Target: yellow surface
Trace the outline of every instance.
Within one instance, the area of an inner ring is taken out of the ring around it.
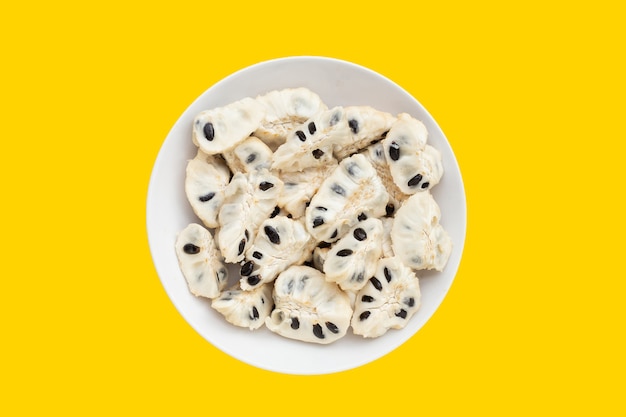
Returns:
[[[323,1],[246,4],[178,1],[169,3],[87,2],[11,2],[0,10],[2,134],[0,176],[2,182],[1,363],[0,415],[136,415],[140,413],[182,415],[439,415],[624,415],[624,219],[624,16],[616,2],[424,2],[386,2],[370,5]],[[150,259],[145,227],[145,201],[152,164],[169,129],[188,105],[209,86],[232,72],[259,61],[293,55],[324,55],[352,61],[388,76],[409,91],[431,112],[449,139],[459,161],[467,192],[469,234],[457,279],[439,310],[416,336],[391,354],[359,369],[323,376],[288,376],[255,369],[224,354],[203,340],[179,315],[164,292]]]

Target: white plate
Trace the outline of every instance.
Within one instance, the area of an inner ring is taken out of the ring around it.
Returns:
[[[291,374],[321,374],[337,372],[361,366],[385,355],[413,336],[431,317],[445,297],[458,269],[466,233],[466,203],[461,175],[453,152],[443,133],[424,107],[402,88],[388,79],[364,67],[340,60],[318,57],[292,57],[263,62],[241,70],[215,84],[199,97],[182,115],[173,127],[162,146],[155,163],[150,181],[147,202],[147,227],[150,249],[157,272],[167,293],[182,316],[204,338],[219,349],[237,359],[262,369]],[[224,105],[245,97],[252,97],[276,89],[304,86],[319,94],[328,107],[338,105],[366,105],[395,114],[406,112],[423,121],[429,132],[429,142],[442,153],[445,172],[441,182],[433,188],[432,193],[441,209],[441,223],[449,233],[453,242],[453,250],[444,272],[419,272],[422,297],[422,306],[403,330],[391,330],[378,339],[364,339],[349,332],[345,337],[330,345],[309,344],[284,338],[271,332],[264,327],[254,332],[228,324],[221,315],[212,309],[208,300],[194,297],[188,290],[186,282],[179,269],[174,247],[177,234],[191,222],[199,222],[188,203],[184,191],[185,166],[197,151],[191,140],[192,119],[203,110]]]

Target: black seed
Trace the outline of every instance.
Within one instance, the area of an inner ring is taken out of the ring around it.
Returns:
[[[324,333],[323,335],[323,330],[320,324],[318,323],[316,323],[313,327],[313,331],[314,335],[320,339],[324,339],[325,337]]]
[[[253,162],[256,158],[256,154],[254,153],[250,154],[247,158],[246,161],[248,164]]]
[[[386,138],[387,135],[389,131],[386,131],[382,133],[381,138],[382,139]]]
[[[421,186],[422,189],[424,189],[428,188],[429,184],[429,182],[424,182]]]
[[[247,229],[244,231],[245,237],[247,239],[249,239],[249,233]]]
[[[337,256],[344,257],[349,256],[353,254],[353,251],[350,249],[345,249],[338,251]]]
[[[412,187],[418,185],[420,181],[421,183],[422,178],[422,174],[418,174],[416,175],[408,181],[408,186]]]
[[[339,333],[339,329],[338,328],[334,323],[330,322],[325,322],[326,327],[333,333],[335,334]]]
[[[406,303],[409,307],[413,307],[415,304],[415,299],[412,297],[411,297],[407,300],[405,300],[405,305]]]
[[[357,134],[359,130],[358,120],[352,119],[348,121],[348,124],[351,130],[354,134]]]
[[[407,315],[407,311],[403,309],[401,309],[398,313],[394,314],[398,317],[403,318],[401,319],[406,319]]]
[[[352,281],[362,282],[364,278],[364,272],[362,271],[357,274],[353,274],[351,278]]]
[[[254,258],[258,259],[262,259],[263,257],[262,253],[258,252],[259,251],[254,251],[252,255]]]
[[[316,149],[312,151],[312,153],[315,159],[320,159],[324,154],[324,152],[323,151],[319,149]]]
[[[271,188],[274,187],[274,184],[269,182],[264,181],[259,184],[259,188],[263,191],[266,191]]]
[[[361,299],[362,302],[373,302],[374,300],[374,298],[368,295],[363,295]]]
[[[308,201],[307,203],[306,201],[305,207],[309,207],[310,205],[310,201]]]
[[[242,239],[239,244],[238,251],[238,255],[241,255],[245,249],[246,239]]]
[[[323,241],[318,244],[319,249],[320,248],[327,248],[331,246],[331,243],[330,243]]]
[[[254,266],[254,263],[251,261],[246,261],[242,266],[240,270],[240,275],[243,276],[248,276],[252,274]]]
[[[348,164],[346,168],[349,175],[354,176],[355,176],[355,174],[358,169],[358,165],[355,163],[350,163],[352,164]],[[355,169],[356,167],[356,171]]]
[[[338,231],[336,228],[335,230],[331,236],[329,237],[332,239],[336,238],[338,233]]]
[[[286,217],[290,219],[294,218],[293,217],[292,214],[288,214]]]
[[[392,278],[392,276],[390,272],[387,267],[384,267],[384,275],[388,283],[389,282],[390,282]]]
[[[353,235],[356,240],[361,241],[365,240],[367,238],[367,234],[364,229],[360,228],[358,228],[354,230]]]
[[[250,286],[254,286],[258,284],[260,281],[261,280],[259,275],[254,275],[247,278],[247,282]]]
[[[391,217],[393,214],[395,210],[395,206],[393,204],[389,203],[390,204],[387,204],[385,209],[386,211],[386,215],[387,217]]]
[[[314,207],[318,210],[323,211],[327,211],[327,208],[319,206],[316,206],[318,207]]]
[[[340,114],[341,113],[337,112],[335,113],[334,113],[329,122],[329,124],[331,127],[338,123],[340,118]]]
[[[205,136],[207,140],[212,141],[214,138],[214,128],[212,124],[212,123],[209,122],[205,124],[203,130]]]
[[[333,185],[331,188],[334,192],[340,195],[345,196],[346,193],[344,188],[337,184],[333,184]]]
[[[313,135],[316,131],[316,126],[314,122],[310,122],[308,125],[308,129],[311,135]]]
[[[262,296],[261,300],[262,304],[265,304],[264,298]]]
[[[265,226],[264,229],[265,233],[269,239],[273,244],[280,244],[280,237],[276,229],[270,226]]]
[[[391,159],[395,161],[397,161],[399,159],[400,155],[400,150],[399,146],[396,142],[392,142],[390,145],[389,150],[389,154]]]
[[[298,329],[300,325],[299,320],[297,317],[293,317],[292,319],[291,317],[291,328],[295,330],[297,330]]]
[[[197,254],[200,252],[200,248],[197,246],[191,243],[188,243],[183,246],[183,251],[188,254]]]
[[[270,215],[270,218],[274,218],[275,217],[279,214],[280,210],[281,209],[277,206],[276,206],[273,211]]]
[[[363,213],[362,213],[357,217],[358,221],[362,221],[367,220],[367,215],[366,215]]]
[[[324,219],[321,217],[315,217],[313,221],[313,228],[319,227],[320,226],[324,224]]]
[[[359,317],[360,321],[362,321],[366,319],[370,316],[371,312],[366,310],[362,313],[361,313]]]
[[[370,280],[372,284],[378,291],[382,291],[382,285],[380,281],[375,277],[371,277]]]
[[[295,132],[298,137],[302,142],[306,141],[306,136],[303,131],[298,130],[298,131]]]
[[[199,197],[199,201],[203,202],[207,202],[211,200],[215,195],[214,191],[209,193],[205,195]]]
[[[256,307],[254,305],[252,308],[252,313],[250,317],[251,320],[255,320],[259,319],[259,313]]]

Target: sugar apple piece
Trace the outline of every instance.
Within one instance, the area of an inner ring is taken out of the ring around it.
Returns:
[[[385,215],[389,217],[393,216],[395,212],[401,205],[403,201],[407,199],[409,195],[404,193],[396,184],[393,179],[391,174],[389,165],[386,158],[383,144],[379,142],[365,148],[362,153],[375,169],[389,195],[389,199],[385,208]]]
[[[368,278],[375,273],[377,263],[382,253],[382,244],[383,226],[381,220],[374,218],[370,218],[356,224],[348,233],[333,245],[326,257],[323,268],[326,280],[338,284],[341,289],[354,291],[359,290],[367,283]]]
[[[192,137],[194,143],[207,154],[213,154],[222,153],[242,142],[255,131],[265,116],[265,108],[256,100],[248,97],[225,106],[203,111],[195,117],[193,124]]]
[[[285,142],[289,134],[294,131],[296,126],[300,125],[320,112],[327,110],[327,106],[322,101],[318,95],[307,88],[301,87],[270,91],[263,95],[257,97],[257,101],[265,108],[265,116],[256,130],[254,134],[262,140],[274,151]]]
[[[330,243],[327,247],[326,245],[320,246],[316,246],[313,251],[312,262],[312,266],[316,269],[323,272],[323,267],[328,255],[330,251]],[[325,244],[325,241],[320,243]]]
[[[185,192],[188,200],[194,212],[204,224],[206,227],[215,228],[218,226],[217,216],[225,198],[225,189],[229,182],[231,173],[224,162],[219,156],[209,155],[198,149],[197,154],[193,159],[189,161],[186,168],[185,187]]]
[[[443,174],[442,154],[427,143],[427,130],[423,123],[404,113],[400,115],[383,141],[384,147],[392,178],[400,190],[407,194],[412,194],[432,188],[439,182]]]
[[[384,334],[390,329],[401,329],[405,327],[409,320],[419,308],[421,303],[421,295],[419,285],[419,280],[411,269],[406,266],[397,258],[383,258],[378,263],[375,275],[371,277],[367,284],[357,293],[353,316],[351,322],[354,334],[369,338],[379,337]]]
[[[219,212],[218,219],[220,227],[217,237],[220,249],[227,263],[234,263],[243,260],[246,250],[250,247],[259,227],[264,220],[270,217],[276,207],[283,185],[282,181],[266,171],[248,173],[236,173],[231,180],[225,191],[225,200]]]
[[[304,216],[306,207],[323,182],[334,170],[338,164],[333,158],[326,164],[317,167],[307,168],[302,171],[286,172],[281,172],[277,174],[284,183],[283,191],[279,198],[278,205],[295,218],[300,218]]]
[[[393,251],[400,260],[413,269],[433,269],[441,272],[448,261],[452,248],[452,243],[448,234],[439,223],[440,215],[440,209],[429,191],[415,194],[406,200],[395,216],[390,236],[392,241]]]
[[[267,170],[271,167],[273,153],[269,147],[262,141],[258,138],[251,136],[233,148],[223,153],[222,155],[228,166],[233,173],[239,172],[248,173],[255,171]]]
[[[386,112],[379,111],[369,106],[349,106],[344,108],[345,115],[350,131],[350,140],[344,145],[339,145],[335,147],[334,152],[335,157],[340,160],[355,153],[371,144],[384,138],[397,118]]]
[[[361,219],[369,217],[380,217],[385,213],[385,209],[389,196],[375,170],[363,155],[356,154],[341,161],[339,165],[325,181],[312,199],[305,213],[305,218],[307,230],[317,241],[334,242],[341,238],[345,233]]]
[[[301,171],[307,168],[325,166],[334,159],[333,154],[334,147],[343,143],[349,139],[350,130],[342,107],[336,107],[319,114],[300,125],[289,135],[285,143],[275,151],[272,169],[286,172]]]
[[[273,307],[272,290],[272,284],[266,284],[258,287],[250,291],[245,291],[235,287],[223,292],[216,298],[212,300],[211,306],[225,317],[227,321],[235,326],[246,327],[252,330],[258,329],[264,324],[265,320],[269,315]]]
[[[392,228],[394,220],[394,217],[383,217],[381,219],[383,228],[382,245],[382,257],[389,258],[395,256],[392,246],[391,233]]]
[[[228,271],[223,262],[221,254],[216,247],[210,231],[196,223],[191,223],[178,234],[175,245],[176,254],[181,271],[187,282],[190,292],[196,296],[215,298],[226,286],[228,279]]]
[[[308,259],[315,243],[303,225],[299,222],[282,216],[265,220],[261,225],[252,245],[247,251],[245,260],[242,264],[240,272],[241,276],[240,285],[242,289],[249,290],[273,281],[279,274],[291,265],[300,265]]]
[[[277,277],[275,281],[273,295],[275,307],[265,322],[268,329],[284,337],[313,343],[328,344],[336,341],[345,335],[349,326],[352,313],[349,297],[334,284],[326,281],[323,274],[314,268],[303,266],[292,266]]]

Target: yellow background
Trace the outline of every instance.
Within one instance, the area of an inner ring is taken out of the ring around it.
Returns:
[[[0,14],[2,126],[0,152],[2,191],[0,415],[69,415],[158,413],[206,415],[443,415],[624,415],[624,190],[625,113],[624,12],[611,2],[399,2],[361,3],[280,1],[247,5],[238,2],[180,1],[164,6],[158,2],[38,2],[2,4]],[[324,376],[290,376],[259,370],[229,357],[206,342],[182,319],[165,294],[151,262],[145,227],[145,202],[152,165],[171,126],[195,98],[222,77],[259,61],[293,55],[324,55],[352,61],[388,76],[413,94],[437,120],[455,151],[466,186],[468,210],[467,241],[459,272],[447,297],[433,318],[407,343],[381,359],[357,369]]]

